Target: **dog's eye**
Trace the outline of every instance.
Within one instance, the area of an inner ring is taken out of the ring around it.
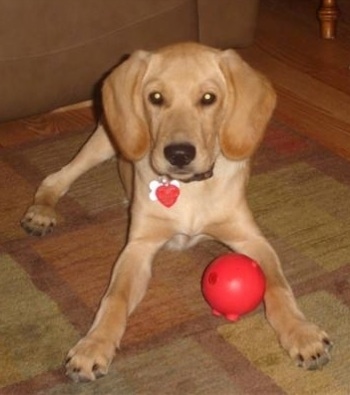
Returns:
[[[207,106],[212,104],[215,103],[217,98],[215,94],[208,92],[202,96],[202,97],[200,101],[201,104]]]
[[[163,95],[160,92],[156,91],[155,92],[151,92],[149,95],[149,101],[154,105],[160,106],[164,103],[164,99]]]

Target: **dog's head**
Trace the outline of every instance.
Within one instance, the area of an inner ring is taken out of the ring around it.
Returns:
[[[261,141],[264,130],[275,106],[275,93],[267,80],[243,61],[233,50],[220,51],[197,44],[189,43],[170,46],[154,53],[138,51],[111,73],[104,83],[103,96],[105,115],[111,131],[123,156],[129,161],[137,161],[149,154],[150,164],[159,175],[165,175],[184,181],[206,178],[210,175],[217,156],[221,153],[230,160],[240,160],[251,156]]]

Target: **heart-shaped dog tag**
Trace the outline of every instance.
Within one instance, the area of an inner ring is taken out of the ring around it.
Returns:
[[[150,190],[149,197],[151,201],[159,201],[163,205],[168,208],[175,204],[180,194],[180,185],[179,181],[175,180],[169,180],[164,176],[158,180],[154,180],[150,182],[149,186]]]
[[[180,189],[177,186],[170,183],[170,184],[165,185],[161,185],[156,189],[155,193],[159,202],[163,204],[164,206],[169,207],[170,207],[175,204],[176,201],[180,193]]]

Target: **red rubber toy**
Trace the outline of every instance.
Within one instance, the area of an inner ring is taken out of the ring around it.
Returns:
[[[229,321],[237,321],[242,315],[252,311],[262,302],[264,296],[266,284],[264,273],[258,264],[253,260],[245,255],[233,253],[229,253],[216,258],[206,269],[202,278],[202,292],[205,299],[212,309],[213,314],[219,316],[224,315]]]

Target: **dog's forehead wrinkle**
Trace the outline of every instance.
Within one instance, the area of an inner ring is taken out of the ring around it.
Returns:
[[[211,53],[206,56],[196,57],[191,54],[179,55],[172,58],[172,62],[169,62],[166,56],[162,56],[162,54],[155,54],[149,64],[145,77],[146,82],[155,81],[161,81],[166,84],[174,83],[174,87],[180,87],[187,88],[193,84],[195,80],[197,85],[211,82],[217,84],[222,84],[224,81],[224,77],[213,54]]]

